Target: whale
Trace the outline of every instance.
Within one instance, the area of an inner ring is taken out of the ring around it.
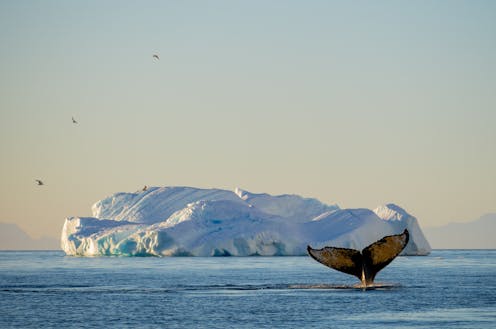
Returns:
[[[314,249],[310,246],[307,246],[307,252],[314,260],[335,270],[357,277],[361,282],[362,287],[370,287],[374,285],[374,281],[376,274],[394,260],[402,251],[408,243],[409,239],[409,233],[406,228],[401,234],[386,236],[366,247],[361,251],[353,249],[334,247],[325,247],[321,249]]]

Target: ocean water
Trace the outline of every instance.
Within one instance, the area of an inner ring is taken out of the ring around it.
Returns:
[[[186,257],[164,258],[141,258],[109,257],[95,258],[67,257],[61,252],[0,252],[0,328],[385,328],[496,328],[496,250],[435,250],[427,257],[399,257],[379,273],[375,280],[383,287],[365,291],[354,287],[358,279],[330,269],[306,257],[234,257],[204,258]]]

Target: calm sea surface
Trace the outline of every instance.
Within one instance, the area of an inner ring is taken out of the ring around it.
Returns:
[[[0,328],[99,328],[103,327],[128,328],[387,328],[496,328],[496,250],[438,250],[425,257],[399,257],[377,275],[376,282],[384,283],[384,288],[364,291],[352,287],[358,279],[330,269],[306,257],[149,258],[132,258],[116,257],[94,258],[67,257],[61,252],[0,252]]]

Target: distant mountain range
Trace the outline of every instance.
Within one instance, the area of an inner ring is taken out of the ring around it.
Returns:
[[[446,225],[437,227],[429,227],[423,228],[423,231],[432,248],[435,249],[496,249],[496,240],[495,236],[496,232],[496,213],[491,213],[485,215],[474,221],[461,223],[450,223]]]
[[[0,250],[60,250],[60,243],[58,239],[47,237],[43,237],[39,239],[33,239],[22,230],[15,224],[7,223],[0,223]]]

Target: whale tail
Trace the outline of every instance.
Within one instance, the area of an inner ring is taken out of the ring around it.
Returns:
[[[368,246],[361,251],[352,249],[332,247],[325,247],[321,249],[314,249],[307,245],[308,254],[317,261],[331,268],[357,277],[362,283],[364,287],[372,285],[377,273],[391,262],[394,258],[400,254],[407,244],[409,240],[409,233],[406,228],[402,234],[386,236]]]

